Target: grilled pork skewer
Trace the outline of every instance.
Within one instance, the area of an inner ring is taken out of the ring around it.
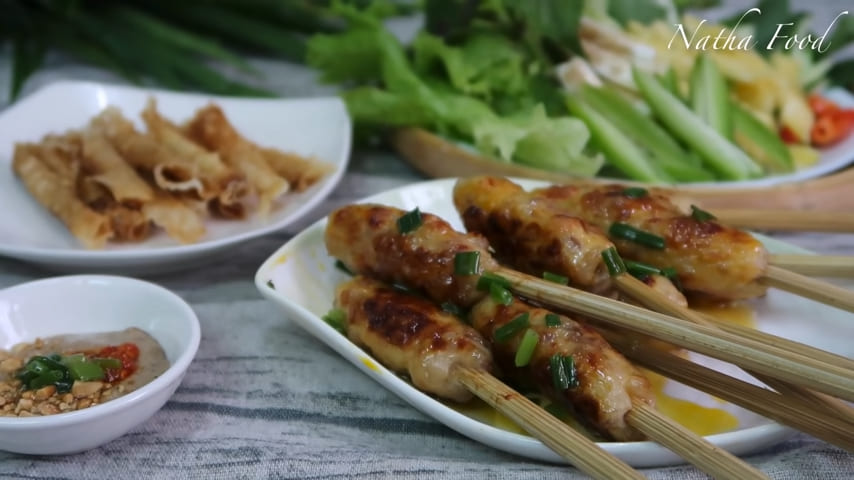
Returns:
[[[443,398],[461,402],[471,399],[473,392],[507,415],[583,471],[598,479],[635,480],[645,478],[623,462],[607,453],[590,440],[553,417],[517,392],[502,384],[488,373],[493,369],[491,353],[485,340],[475,330],[427,300],[361,276],[357,276],[337,288],[335,306],[343,310],[346,334],[356,344],[370,350],[374,357],[396,373],[407,373],[416,388]]]
[[[477,280],[482,279],[482,263],[494,262],[483,249],[485,245],[478,237],[455,232],[447,223],[432,215],[424,214],[418,222],[412,223],[403,211],[388,207],[361,204],[342,208],[332,213],[328,220],[326,234],[327,250],[342,261],[352,271],[374,275],[385,281],[400,283],[420,289],[435,301],[446,302],[452,299],[467,300],[473,304],[485,296],[477,290]],[[609,423],[597,425],[600,431],[607,431],[608,425],[619,425],[621,420],[718,478],[743,479],[767,479],[762,473],[663,416],[644,402],[633,402],[632,407],[622,418],[615,418],[623,412],[613,412],[605,397],[587,400],[602,403],[596,409],[604,413]],[[481,263],[468,265],[464,275],[456,272],[459,268],[457,253],[467,253],[466,258],[484,256]],[[582,357],[572,361],[590,362],[590,368],[598,374],[607,377],[615,377],[623,373],[596,370],[611,364],[595,364],[596,358]],[[447,291],[446,286],[456,282],[472,287],[462,296]],[[596,389],[579,389],[573,389],[583,394],[600,392]],[[465,250],[465,245],[476,245],[480,250]],[[575,347],[567,341],[564,345],[571,353]],[[365,259],[372,259],[377,264],[371,264]],[[601,418],[588,418],[589,423]],[[453,251],[453,259],[447,254]],[[441,297],[442,293],[451,297]]]
[[[335,306],[346,312],[347,336],[356,344],[366,348],[391,371],[408,374],[414,386],[423,391],[457,402],[465,402],[472,399],[472,393],[453,376],[451,371],[459,365],[488,372],[493,372],[493,358],[488,344],[475,329],[464,324],[451,314],[444,312],[429,301],[407,294],[364,277],[356,277],[339,286],[336,293]]]
[[[518,185],[506,179],[493,177],[477,177],[458,180],[454,189],[453,200],[467,230],[484,236],[495,251],[496,259],[530,275],[540,276],[547,272],[566,276],[572,286],[607,296],[617,296],[613,283],[602,257],[602,252],[615,245],[597,227],[557,209],[548,201],[526,192]],[[679,305],[688,306],[685,297],[665,276],[649,275],[644,278],[646,284]]]
[[[533,190],[533,194],[552,204],[556,208],[590,223],[607,232],[623,257],[663,268],[675,268],[682,286],[688,291],[723,300],[752,298],[763,295],[768,288],[760,282],[768,266],[768,254],[763,245],[749,233],[723,225],[711,219],[688,213],[665,193],[655,190],[633,189],[618,185],[597,186],[585,185],[562,185]],[[664,239],[663,248],[653,247],[615,235],[613,228],[615,224],[623,225]]]

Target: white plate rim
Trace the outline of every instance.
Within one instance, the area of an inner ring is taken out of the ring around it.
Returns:
[[[384,367],[369,354],[351,342],[302,305],[267,285],[271,274],[278,264],[292,252],[298,251],[306,241],[324,230],[328,220],[324,217],[305,229],[275,251],[257,270],[255,278],[256,287],[264,297],[277,303],[285,310],[289,318],[330,347],[363,372],[417,409],[463,435],[509,453],[556,463],[568,463],[537,440],[488,425],[454,410],[420,391]],[[776,444],[797,433],[794,429],[769,420],[763,424],[738,430],[705,436],[708,441],[737,455],[748,454]],[[683,459],[660,445],[648,442],[602,442],[598,444],[606,450],[636,467],[658,467],[685,463]],[[388,199],[402,192],[419,189],[448,190],[456,179],[450,178],[413,183],[363,198],[353,203],[389,203]],[[811,253],[804,249],[769,237],[755,234],[769,248],[795,253]],[[514,179],[526,188],[550,184],[544,180]]]
[[[91,89],[95,91],[107,91],[123,94],[161,97],[169,96],[197,100],[201,102],[230,102],[267,104],[271,103],[292,104],[324,102],[333,105],[342,112],[345,123],[344,136],[341,140],[341,147],[334,161],[325,160],[335,167],[334,171],[314,186],[316,190],[309,195],[287,216],[275,222],[236,234],[221,238],[206,240],[191,244],[176,244],[162,247],[114,250],[90,250],[82,247],[72,248],[53,248],[12,245],[0,241],[0,255],[31,261],[71,263],[86,261],[117,267],[124,261],[131,262],[150,259],[161,261],[173,260],[190,255],[200,255],[280,230],[297,221],[331,194],[343,177],[349,162],[352,145],[352,121],[343,102],[339,97],[279,98],[268,99],[236,97],[172,91],[155,88],[139,87],[87,81],[62,80],[46,85],[0,112],[0,118],[7,118],[26,108],[29,103],[37,101],[39,96],[48,94],[53,90],[66,90]],[[3,162],[0,168],[6,169],[0,175],[11,175],[11,166]],[[45,210],[44,215],[52,215]]]

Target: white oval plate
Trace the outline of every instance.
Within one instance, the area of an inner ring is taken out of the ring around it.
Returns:
[[[50,85],[0,112],[0,206],[0,255],[21,259],[59,270],[71,270],[137,272],[175,270],[239,242],[283,228],[300,218],[330,193],[344,173],[351,149],[351,120],[342,101],[337,98],[277,99],[252,99],[221,97],[82,82],[63,82]],[[180,123],[191,118],[195,111],[212,101],[220,105],[238,130],[251,140],[263,145],[314,157],[333,166],[335,170],[307,191],[294,195],[265,220],[256,216],[240,221],[206,219],[207,234],[197,243],[182,246],[161,231],[141,243],[111,244],[103,250],[88,250],[80,246],[64,225],[33,199],[12,171],[11,162],[15,142],[39,140],[46,134],[85,126],[92,117],[108,106],[117,106],[142,129],[139,114],[151,96],[157,99],[159,109],[163,115]]]
[[[346,279],[346,275],[334,267],[334,259],[327,254],[323,237],[327,219],[322,219],[298,235],[273,254],[259,269],[255,278],[256,285],[263,295],[281,305],[287,316],[328,345],[369,376],[421,411],[462,434],[495,448],[526,457],[553,462],[566,462],[536,439],[490,426],[460,413],[418,390],[374,361],[369,355],[325,323],[320,317],[331,309],[335,286]],[[771,291],[767,297],[754,303],[757,328],[848,356],[854,353],[850,340],[854,334],[854,319],[852,315],[781,291]],[[727,410],[739,419],[740,425],[736,430],[706,437],[713,443],[735,454],[744,455],[764,449],[783,440],[793,433],[790,429],[733,405],[721,403],[708,395],[670,381],[665,388],[669,395],[690,400],[703,405]],[[414,184],[367,198],[363,202],[375,202],[410,210],[417,206],[423,211],[439,215],[461,231],[462,224],[451,202],[454,179],[444,179]],[[682,459],[663,447],[651,442],[606,442],[599,445],[635,467],[649,467],[685,463]],[[731,365],[705,357],[693,356],[701,363],[746,380],[747,376]],[[803,252],[799,249],[767,238],[767,246],[775,252]],[[526,188],[534,188],[547,183],[523,179],[519,183]],[[267,284],[272,280],[275,290]]]

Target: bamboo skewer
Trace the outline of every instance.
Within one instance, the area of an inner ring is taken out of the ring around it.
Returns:
[[[809,255],[787,254],[775,254],[770,256],[770,264],[789,271],[803,275],[819,277],[854,277],[854,256],[834,255]]]
[[[712,327],[700,325],[574,289],[501,267],[494,272],[508,280],[511,289],[521,295],[543,303],[582,314],[607,324],[613,325],[663,340],[667,342],[765,374],[854,402],[854,373],[849,369],[784,350]]]
[[[720,222],[733,227],[758,230],[793,231],[832,232],[843,233],[854,233],[854,214],[841,212],[792,210],[744,209],[713,209],[712,212]]]
[[[740,380],[682,358],[676,355],[639,343],[619,332],[605,329],[600,331],[606,339],[632,361],[644,367],[684,384],[715,396],[826,441],[854,453],[854,437],[850,428],[846,424],[841,425],[837,418],[821,410],[805,410],[803,401]]]
[[[745,337],[762,342],[767,341],[771,346],[778,348],[792,345],[791,351],[800,354],[812,355],[812,349],[804,345],[760,332],[742,327],[728,328],[722,323],[713,322],[703,315],[676,304],[660,293],[647,287],[644,283],[627,274],[622,274],[613,278],[616,286],[624,293],[653,310],[686,320],[699,325],[709,326],[733,333],[738,333]],[[808,410],[825,410],[838,415],[839,419],[854,427],[854,409],[837,399],[814,392],[800,386],[791,384],[768,375],[749,371],[749,373],[781,394],[788,395],[803,401],[803,407]],[[823,351],[827,356],[818,353],[813,357],[820,356],[824,360],[831,360],[831,364],[837,362],[836,356]],[[854,363],[844,359],[843,366]],[[754,332],[751,334],[742,334],[743,331]]]
[[[713,445],[709,442],[673,421],[663,416],[650,406],[643,404],[634,404],[632,409],[626,415],[626,422],[653,440],[668,448],[715,478],[736,480],[755,479],[769,479],[764,474],[737,457],[722,449]]]
[[[854,291],[848,290],[823,281],[804,276],[770,264],[766,269],[765,274],[760,280],[763,284],[783,290],[854,313]]]
[[[511,419],[554,451],[570,461],[574,466],[595,478],[606,480],[613,479],[641,479],[645,477],[622,461],[603,450],[591,440],[562,422],[522,395],[509,387],[487,372],[480,370],[460,366],[455,368],[454,373],[457,380],[482,400]]]

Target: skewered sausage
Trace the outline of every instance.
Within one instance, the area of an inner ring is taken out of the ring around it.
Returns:
[[[493,177],[477,177],[458,180],[453,191],[453,200],[467,230],[483,235],[494,249],[497,260],[516,269],[540,277],[545,271],[566,276],[572,285],[601,295],[617,296],[601,254],[605,250],[614,245],[599,228],[555,208],[551,201],[526,192],[518,185],[506,179]],[[651,275],[644,279],[645,283],[679,305],[686,306],[687,302],[679,290],[666,278],[659,275]]]
[[[647,379],[629,362],[606,342],[598,332],[565,316],[558,316],[560,324],[552,327],[546,324],[547,310],[529,305],[518,299],[506,306],[488,297],[475,305],[470,314],[472,324],[482,335],[492,341],[495,358],[502,370],[518,378],[535,382],[539,389],[573,409],[583,421],[607,437],[622,441],[643,439],[643,435],[627,425],[624,417],[636,401],[654,407],[655,401]],[[506,341],[496,338],[496,331],[521,315],[527,315],[529,327],[537,333],[539,340],[529,364],[520,368],[515,367],[514,361],[522,336],[521,331]],[[551,360],[555,356],[570,356],[573,360],[577,386],[560,390],[554,387]]]
[[[495,269],[497,264],[488,252],[488,245],[485,239],[477,235],[468,235],[456,231],[446,222],[437,216],[425,213],[421,215],[421,226],[407,233],[402,233],[397,223],[406,211],[381,205],[358,204],[343,207],[330,214],[325,235],[325,242],[330,255],[339,259],[352,271],[361,273],[392,284],[397,283],[404,284],[421,291],[437,302],[452,302],[461,307],[470,307],[484,295],[476,287],[480,273]],[[457,253],[467,251],[479,252],[480,261],[478,270],[472,275],[454,275],[454,260]]]
[[[443,398],[461,402],[469,401],[473,396],[453,375],[453,368],[458,365],[488,371],[492,370],[492,355],[486,342],[474,329],[458,320],[454,315],[445,312],[428,300],[401,291],[365,277],[358,276],[337,287],[335,305],[346,312],[346,334],[355,344],[365,347],[384,365],[397,373],[406,373],[417,388]]]
[[[664,192],[651,190],[640,195],[628,194],[625,187],[618,185],[600,186],[571,185],[550,187],[534,190],[534,194],[551,201],[556,208],[582,219],[606,231],[617,221],[663,238],[665,245],[663,249],[650,248],[632,241],[611,236],[612,240],[623,257],[650,264],[660,268],[675,268],[681,283],[685,289],[718,299],[729,300],[751,298],[764,294],[768,288],[758,282],[767,267],[768,255],[762,244],[750,234],[721,224],[711,219],[697,219],[680,209]]]

